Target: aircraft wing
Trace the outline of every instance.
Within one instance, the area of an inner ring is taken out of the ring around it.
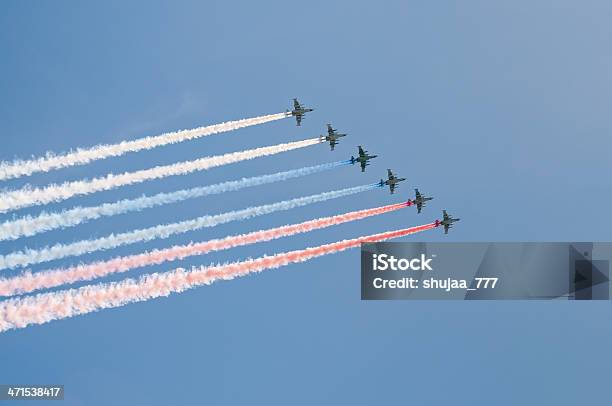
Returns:
[[[360,146],[358,146],[359,157],[360,156],[362,157],[365,156],[365,153],[362,147]]]
[[[420,200],[421,195],[418,189],[415,188],[415,190],[416,200]]]
[[[448,234],[449,226],[450,228],[449,224],[444,224],[445,235],[446,234]]]
[[[417,212],[420,213],[421,213],[421,212],[423,205],[423,204],[421,200],[417,200]]]
[[[394,194],[395,188],[396,187],[395,183],[392,183],[388,186],[390,186],[390,193],[393,194]]]
[[[334,135],[335,131],[332,127],[331,124],[327,124],[328,134],[329,136]]]
[[[388,176],[389,180],[391,180],[395,178],[391,170],[392,169],[388,169]]]
[[[297,126],[301,126],[302,116],[302,114],[296,114],[296,118]]]
[[[360,162],[361,164],[361,171],[364,172],[365,172],[365,169],[367,165],[366,161],[362,161]]]
[[[333,139],[331,140],[330,141],[330,145],[331,151],[334,151],[335,146],[337,143],[338,142],[334,139]]]
[[[293,99],[294,101],[294,108],[295,110],[299,110],[301,108],[300,104],[297,99]]]
[[[446,210],[443,210],[443,220],[448,220],[449,218],[449,217]]]

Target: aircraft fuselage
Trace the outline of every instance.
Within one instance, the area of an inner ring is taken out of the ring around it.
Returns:
[[[377,155],[372,155],[374,156],[358,156],[356,159],[355,157],[351,157],[351,163],[366,163],[370,160],[377,157]]]
[[[292,116],[304,115],[304,114],[308,112],[312,112],[314,110],[310,108],[303,108],[305,109],[292,110],[291,112]]]
[[[347,135],[345,134],[335,134],[333,135],[327,135],[325,138],[326,141],[334,141],[341,137],[343,137]]]
[[[388,185],[396,184],[398,183],[406,180],[406,178],[396,178],[388,180],[385,183]]]

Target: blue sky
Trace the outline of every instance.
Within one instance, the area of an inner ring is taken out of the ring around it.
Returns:
[[[499,2],[473,1],[304,2],[63,2],[4,2],[0,20],[0,159],[5,160],[149,135],[285,110],[293,96],[316,108],[299,129],[289,120],[4,183],[10,188],[91,177],[316,136],[328,121],[349,133],[333,154],[323,146],[97,194],[47,206],[51,210],[173,190],[348,158],[359,143],[380,156],[364,174],[351,167],[290,182],[200,199],[113,218],[0,245],[0,252],[72,241],[375,181],[390,167],[408,179],[394,196],[377,191],[149,243],[47,264],[64,265],[283,224],[403,200],[415,186],[436,197],[421,215],[408,210],[309,234],[186,260],[181,265],[199,265],[288,250],[431,221],[445,208],[463,219],[447,237],[437,230],[409,238],[424,241],[609,241],[608,211],[612,193],[604,175],[610,172],[610,96],[612,89],[612,57],[609,51],[611,4],[605,1],[529,1]],[[359,297],[359,256],[356,250],[169,297],[0,335],[0,383],[64,383],[68,405],[145,404],[363,404],[401,402],[432,404],[572,404],[603,401],[612,332],[609,303],[558,303],[360,302]],[[171,268],[167,265],[140,270],[132,275]],[[17,215],[40,212],[40,207],[18,211]]]

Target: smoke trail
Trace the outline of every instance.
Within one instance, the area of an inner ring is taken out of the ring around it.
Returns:
[[[390,205],[351,212],[334,216],[320,218],[296,224],[288,225],[265,230],[256,231],[246,234],[230,236],[219,239],[185,245],[178,245],[166,249],[158,250],[91,263],[68,268],[44,271],[33,274],[28,272],[16,277],[4,279],[0,279],[0,296],[9,296],[17,294],[28,293],[36,290],[55,287],[79,281],[90,280],[116,273],[125,272],[131,269],[183,259],[190,256],[201,255],[211,252],[276,239],[357,220],[401,209],[407,207],[407,203],[399,203]]]
[[[110,249],[138,242],[148,241],[160,238],[167,238],[173,235],[208,227],[212,227],[229,222],[248,219],[278,211],[291,209],[310,204],[350,195],[370,190],[380,186],[377,184],[366,185],[317,194],[285,201],[238,210],[215,215],[207,215],[194,219],[170,224],[160,225],[118,234],[112,234],[108,236],[91,240],[83,240],[68,244],[58,244],[38,250],[28,249],[11,253],[0,257],[0,269],[20,267],[40,263],[72,256],[76,256],[97,251]]]
[[[336,168],[350,163],[350,161],[340,161],[302,168],[272,174],[240,179],[202,187],[198,187],[169,193],[161,193],[151,196],[144,196],[134,199],[126,199],[111,203],[106,203],[98,206],[86,207],[77,207],[59,212],[43,213],[35,217],[29,216],[0,223],[0,240],[13,240],[26,236],[31,236],[50,230],[75,226],[84,222],[106,216],[111,216],[177,202],[193,198],[239,190],[243,188],[257,186],[304,176]]]
[[[85,195],[100,191],[108,190],[123,186],[176,175],[182,175],[197,171],[205,170],[215,167],[275,154],[314,145],[320,142],[319,138],[305,140],[225,154],[211,157],[206,157],[191,161],[186,161],[164,166],[160,166],[133,172],[126,172],[118,175],[111,173],[104,177],[78,181],[68,182],[61,184],[52,184],[43,188],[28,188],[0,193],[0,213],[26,207],[62,201],[77,195]]]
[[[127,279],[120,282],[85,286],[80,288],[41,294],[20,298],[10,299],[0,303],[0,332],[84,314],[108,308],[112,308],[165,296],[203,285],[207,285],[219,280],[230,280],[247,274],[280,267],[293,263],[303,262],[313,258],[342,251],[359,246],[361,243],[387,240],[435,228],[435,223],[415,227],[366,236],[305,249],[299,250],[223,265],[207,267],[195,267],[190,271],[180,268],[169,272],[148,274],[138,279]]]
[[[214,134],[225,132],[282,119],[288,117],[287,112],[233,121],[193,129],[167,133],[156,136],[146,137],[131,141],[126,141],[116,144],[104,144],[85,149],[78,149],[59,156],[49,152],[46,156],[29,160],[15,160],[11,162],[0,162],[0,180],[4,180],[24,176],[28,176],[38,172],[47,172],[54,169],[86,164],[92,161],[119,156],[129,152],[139,151],[199,138]]]

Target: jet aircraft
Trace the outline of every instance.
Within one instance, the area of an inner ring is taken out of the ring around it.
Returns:
[[[407,202],[408,206],[415,205],[417,206],[417,209],[418,213],[422,213],[421,212],[422,207],[424,207],[426,202],[431,200],[434,198],[432,197],[427,197],[421,194],[417,188],[415,188],[415,195],[416,195],[415,199],[409,199]]]
[[[353,157],[352,155],[350,160],[351,164],[359,163],[361,167],[361,171],[364,172],[367,165],[368,166],[369,165],[368,161],[372,159],[377,157],[377,155],[369,155],[368,152],[363,150],[362,146],[358,146],[358,150],[359,154],[357,158]]]
[[[321,142],[324,141],[329,141],[331,150],[332,151],[334,150],[335,146],[339,143],[338,138],[343,137],[344,137],[348,134],[343,133],[339,133],[330,125],[332,124],[327,124],[327,127],[328,135],[326,136],[321,135],[320,138]]]
[[[390,190],[390,193],[393,194],[398,183],[403,181],[407,179],[405,178],[398,178],[392,173],[391,169],[388,169],[388,180],[384,181],[386,180],[381,179],[378,186],[382,187],[386,185],[388,185]]]
[[[445,234],[449,234],[448,233],[449,228],[452,228],[452,224],[460,220],[459,218],[454,218],[447,213],[446,210],[443,210],[443,219],[442,221],[438,220],[435,221],[435,226],[437,227],[441,225],[444,226]]]
[[[290,114],[296,118],[297,127],[301,125],[301,122],[304,117],[305,113],[315,110],[311,108],[307,108],[301,105],[295,97],[293,100],[294,105],[294,109],[291,111],[287,110],[287,114],[289,115]]]

